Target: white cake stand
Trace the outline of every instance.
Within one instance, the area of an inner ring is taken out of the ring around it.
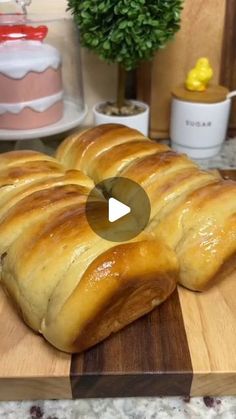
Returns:
[[[0,130],[0,141],[16,141],[15,149],[21,149],[30,148],[39,151],[44,152],[48,151],[45,146],[41,140],[47,137],[65,132],[79,126],[86,116],[88,109],[86,105],[82,111],[79,109],[77,104],[71,100],[65,99],[64,102],[64,114],[62,119],[55,124],[46,126],[46,127],[28,130]]]
[[[87,106],[81,111],[78,110],[78,105],[71,100],[65,99],[64,102],[64,115],[62,119],[56,123],[45,127],[36,129],[28,130],[0,130],[0,141],[19,141],[36,139],[40,139],[61,133],[72,129],[80,125],[84,119],[88,111]]]

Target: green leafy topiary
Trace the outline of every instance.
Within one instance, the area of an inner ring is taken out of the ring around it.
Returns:
[[[90,0],[68,0],[68,5],[71,10],[80,29],[81,39],[83,45],[97,53],[99,57],[110,63],[118,62],[126,71],[131,70],[137,67],[140,61],[148,60],[152,58],[156,50],[164,47],[180,27],[180,16],[183,0]]]

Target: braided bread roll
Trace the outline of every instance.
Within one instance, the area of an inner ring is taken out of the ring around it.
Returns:
[[[93,181],[79,170],[66,170],[64,166],[51,157],[35,152],[19,151],[0,155],[0,235],[1,283],[5,291],[11,298],[26,323],[34,330],[41,333],[52,345],[66,352],[79,352],[95,344],[151,310],[165,300],[176,287],[179,266],[174,252],[161,242],[143,235],[131,241],[118,244],[103,239],[94,233],[87,221],[86,212],[86,201],[94,186]],[[100,206],[91,207],[98,224],[102,222],[106,199],[96,190],[90,199]]]
[[[197,165],[186,156],[174,152],[166,146],[153,142],[135,130],[117,124],[110,124],[101,126],[70,136],[59,148],[55,157],[67,167],[79,169],[91,177],[96,183],[109,177],[122,177],[130,179],[142,186],[150,199],[151,207],[151,217],[145,233],[151,237],[161,239],[176,252],[180,266],[180,283],[189,289],[201,291],[210,286],[215,280],[234,270],[236,265],[236,183],[232,181],[223,181],[214,173],[200,170]],[[109,192],[120,201],[124,201],[131,206],[134,199],[133,191],[119,187],[116,183]]]

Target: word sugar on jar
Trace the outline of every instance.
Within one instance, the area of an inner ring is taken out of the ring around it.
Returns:
[[[208,158],[212,157],[220,152],[223,143],[226,137],[231,104],[231,99],[227,98],[228,92],[227,88],[220,86],[209,86],[205,92],[189,91],[183,85],[173,89],[172,94],[171,121],[171,125],[170,134],[172,146],[176,151],[186,153],[193,158]]]

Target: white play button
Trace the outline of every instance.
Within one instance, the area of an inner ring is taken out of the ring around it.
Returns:
[[[106,179],[96,185],[91,191],[86,202],[86,218],[93,232],[103,239],[113,242],[122,243],[131,240],[140,234],[147,226],[150,218],[151,208],[149,199],[145,191],[140,185],[129,179],[121,177],[115,177]],[[100,192],[109,191],[104,193],[102,200]]]
[[[110,198],[109,201],[109,222],[114,222],[118,220],[131,212],[131,208],[128,206],[119,201],[114,198]]]

